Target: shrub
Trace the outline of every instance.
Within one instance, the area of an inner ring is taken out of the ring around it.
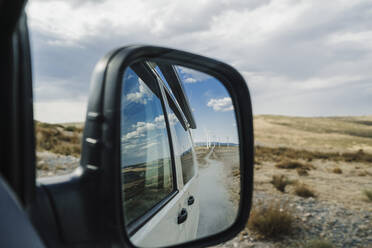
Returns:
[[[58,144],[60,145],[54,147],[53,152],[59,154],[66,155],[79,156],[81,152],[81,146],[78,144],[71,144],[66,143],[62,144]]]
[[[316,168],[312,165],[308,163],[305,164],[297,161],[289,160],[285,160],[281,162],[276,164],[275,166],[278,168],[283,169],[294,169],[301,168],[307,170],[315,169]]]
[[[36,145],[37,151],[49,151],[58,154],[67,155],[80,156],[82,128],[71,126],[63,127],[62,125],[45,123],[35,122],[36,140]],[[69,130],[75,130],[72,132],[65,132],[67,128]]]
[[[372,174],[365,170],[360,172],[359,171],[358,176],[363,176],[363,177],[368,175],[372,175]]]
[[[275,201],[266,206],[262,202],[257,204],[252,210],[250,216],[248,223],[248,228],[259,235],[265,238],[277,238],[283,235],[290,234],[293,228],[295,217],[291,214],[292,212],[288,207],[287,203],[282,203]]]
[[[38,162],[36,165],[36,169],[39,170],[43,170],[48,171],[49,170],[49,166],[43,162]]]
[[[278,190],[282,192],[285,192],[285,187],[293,182],[286,177],[287,176],[281,175],[273,175],[270,183]]]
[[[272,161],[277,162],[284,159],[292,160],[297,159],[301,159],[309,161],[316,159],[325,159],[333,161],[359,162],[372,162],[372,154],[364,152],[363,150],[358,150],[360,151],[346,153],[332,152],[325,152],[302,150],[297,150],[292,148],[284,147],[275,147],[275,148],[259,146],[255,146],[255,158],[260,161]]]
[[[261,161],[259,161],[255,159],[254,162],[255,165],[261,165]]]
[[[357,175],[362,177],[367,176],[367,175],[366,171],[361,171],[363,172],[359,172]]]
[[[68,126],[64,127],[64,130],[67,131],[72,132],[76,131],[77,128],[74,126]]]
[[[235,169],[232,171],[232,175],[235,177],[241,176],[240,175],[240,169]]]
[[[286,160],[281,162],[274,165],[278,168],[283,169],[291,169],[302,168],[303,166],[300,162],[294,161],[293,161]]]
[[[364,190],[363,193],[367,198],[369,202],[372,202],[372,190]]]
[[[338,167],[337,167],[332,170],[333,172],[333,173],[337,174],[341,174],[344,172]]]
[[[66,170],[67,169],[66,166],[59,164],[55,166],[55,169],[58,170]]]
[[[309,241],[305,246],[305,248],[333,248],[334,246],[330,242],[323,240],[311,240],[313,241]]]
[[[309,174],[307,170],[303,168],[297,168],[296,170],[299,176],[308,176]]]
[[[63,128],[63,126],[59,124],[57,124],[45,123],[36,121],[35,124],[35,126],[38,126],[42,128]]]
[[[306,198],[311,197],[315,197],[315,194],[306,184],[300,183],[296,185],[295,190],[295,194],[298,196]]]
[[[344,161],[349,162],[372,162],[372,155],[364,152],[363,149],[361,149],[356,152],[352,153],[344,153],[342,154]]]

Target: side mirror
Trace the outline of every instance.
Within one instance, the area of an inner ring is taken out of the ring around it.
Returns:
[[[93,76],[84,135],[83,150],[81,164],[83,168],[95,168],[99,173],[100,195],[97,199],[103,203],[100,211],[102,227],[117,242],[129,247],[190,247],[212,245],[228,240],[245,227],[250,211],[253,186],[253,121],[249,91],[245,81],[235,69],[219,61],[185,52],[166,48],[147,46],[129,46],[112,51],[97,63]]]

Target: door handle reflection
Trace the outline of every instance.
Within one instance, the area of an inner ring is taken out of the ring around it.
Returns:
[[[193,196],[190,196],[188,199],[188,204],[189,206],[193,204],[195,200]]]
[[[184,207],[179,214],[178,216],[178,220],[177,223],[180,224],[186,221],[188,214],[187,215],[187,211]]]

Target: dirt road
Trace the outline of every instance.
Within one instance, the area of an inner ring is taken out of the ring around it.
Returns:
[[[236,209],[230,200],[229,192],[224,177],[224,164],[221,162],[210,158],[214,150],[213,146],[205,158],[206,164],[207,165],[199,169],[199,181],[200,189],[199,193],[200,203],[200,213],[197,237],[202,237],[220,232],[230,226],[234,221],[236,214]]]

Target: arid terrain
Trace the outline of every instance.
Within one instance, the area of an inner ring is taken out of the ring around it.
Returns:
[[[69,173],[78,166],[81,150],[81,143],[83,124],[81,123],[52,124],[35,121],[35,129],[37,157],[37,177],[60,175]]]
[[[234,239],[217,247],[335,247],[372,247],[372,116],[362,117],[350,117],[310,118],[262,115],[256,116],[254,121],[255,139],[254,198],[250,221],[245,229]],[[36,123],[38,166],[38,177],[68,173],[78,164],[82,125],[55,125]],[[239,198],[239,173],[237,157],[238,147],[216,147],[209,158],[225,163],[229,169],[226,175],[231,193],[231,200],[237,202]],[[198,161],[201,167],[206,165],[205,157],[211,151],[205,147],[197,147]]]
[[[307,184],[317,195],[317,200],[338,204],[350,209],[372,211],[372,204],[366,200],[362,190],[372,189],[372,117],[324,118],[306,118],[271,116],[258,116],[254,121],[255,135],[256,144],[255,167],[255,190],[271,193],[278,193],[270,183],[273,175],[284,174],[291,180],[296,180]],[[286,169],[276,168],[277,164],[284,161],[297,161],[303,164],[309,164],[313,166],[306,176],[300,176],[297,169]],[[293,192],[293,184],[288,186],[288,192]],[[281,151],[281,147],[290,148]],[[273,149],[265,149],[266,146]],[[276,157],[271,154],[278,154]],[[308,154],[303,153],[308,150]]]
[[[254,202],[250,220],[245,230],[232,240],[217,247],[350,247],[372,247],[372,200],[366,192],[372,192],[372,117],[318,118],[307,118],[276,116],[256,116],[254,121],[255,137]],[[229,159],[233,154],[227,155],[225,147],[215,151],[215,157],[225,161],[228,167]],[[232,182],[236,181],[239,174],[235,171]]]

